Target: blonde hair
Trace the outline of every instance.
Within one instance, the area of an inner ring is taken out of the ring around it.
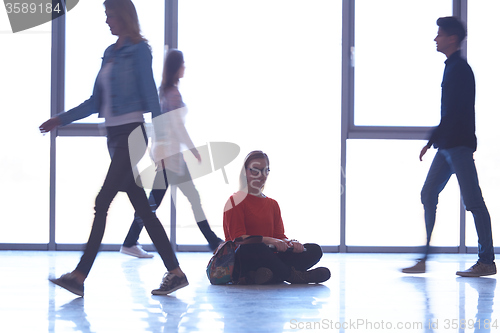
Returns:
[[[112,10],[114,14],[118,17],[122,24],[125,31],[124,35],[130,38],[132,43],[136,44],[142,41],[148,42],[146,38],[141,34],[140,26],[136,9],[134,5],[131,0],[105,0],[104,5],[107,10]]]

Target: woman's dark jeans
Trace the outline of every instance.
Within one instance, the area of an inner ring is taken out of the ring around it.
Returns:
[[[129,152],[129,148],[128,141],[130,133],[139,126],[143,126],[142,122],[110,127],[107,128],[108,149],[111,157],[111,163],[103,185],[95,200],[95,215],[90,235],[84,252],[79,263],[76,268],[77,271],[87,276],[89,273],[100,247],[104,233],[106,222],[107,213],[110,205],[118,191],[125,191],[136,212],[141,216],[147,231],[166,267],[169,271],[178,268],[179,264],[162,224],[151,210],[146,194],[143,188],[136,185],[134,178]]]
[[[255,271],[261,267],[269,268],[273,273],[273,278],[271,283],[279,283],[287,280],[290,276],[292,267],[299,271],[305,271],[318,263],[323,254],[320,246],[313,243],[303,244],[307,250],[301,253],[285,252],[275,252],[263,243],[256,243],[254,244],[246,244],[239,247],[236,253],[236,258],[240,264],[239,269],[236,273],[242,277],[247,275],[249,271]]]

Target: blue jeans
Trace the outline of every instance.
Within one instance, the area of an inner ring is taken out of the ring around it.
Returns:
[[[452,174],[456,174],[465,208],[473,214],[475,224],[478,237],[478,249],[479,261],[486,264],[491,264],[494,260],[494,250],[493,246],[490,216],[482,196],[481,190],[479,186],[477,173],[473,157],[474,149],[464,146],[460,146],[449,149],[438,149],[431,166],[421,192],[421,200],[424,207],[427,238],[425,257],[428,255],[431,235],[434,227],[436,215],[436,209],[439,195],[446,185]]]

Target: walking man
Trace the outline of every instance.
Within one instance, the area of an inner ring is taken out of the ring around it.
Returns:
[[[429,252],[429,245],[435,221],[439,193],[443,190],[452,174],[456,174],[465,208],[473,214],[475,224],[478,237],[478,252],[479,258],[476,264],[466,270],[456,272],[458,276],[476,277],[496,274],[490,216],[482,196],[474,161],[473,154],[477,146],[477,142],[475,134],[475,82],[472,70],[465,59],[461,55],[460,46],[466,35],[466,31],[463,24],[456,17],[442,17],[437,20],[438,33],[435,39],[437,51],[446,55],[444,74],[442,84],[441,113],[441,120],[438,126],[433,131],[427,144],[420,152],[420,161],[432,145],[438,149],[431,166],[421,192],[421,199],[424,207],[427,238],[424,257],[418,261],[414,266],[403,269],[403,273],[425,273],[425,265]]]

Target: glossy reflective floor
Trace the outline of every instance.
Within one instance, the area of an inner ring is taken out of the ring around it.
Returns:
[[[332,279],[322,285],[232,286],[211,286],[206,278],[204,269],[210,257],[210,253],[177,253],[181,266],[188,276],[190,285],[168,296],[151,296],[150,291],[158,286],[165,269],[157,253],[153,259],[137,259],[115,252],[101,252],[85,284],[85,298],[80,298],[48,282],[47,277],[62,274],[75,268],[81,252],[50,252],[0,251],[0,332],[274,332],[500,332],[500,309],[495,300],[496,276],[489,278],[459,278],[454,271],[468,267],[476,261],[476,255],[442,254],[435,255],[428,264],[428,272],[420,275],[405,275],[398,270],[413,263],[414,254],[325,254],[321,264],[332,270]]]

